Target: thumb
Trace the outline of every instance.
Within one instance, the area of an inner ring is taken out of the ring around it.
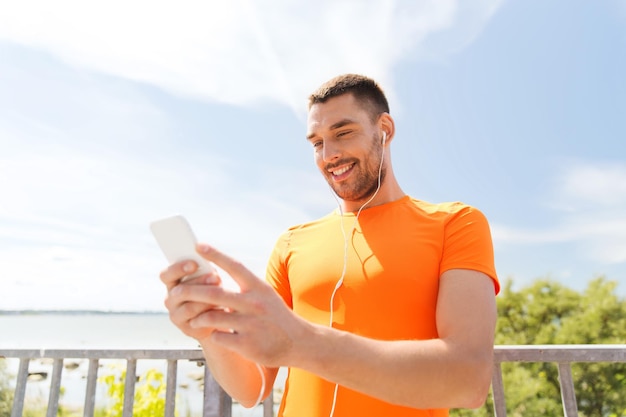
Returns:
[[[247,290],[259,283],[261,280],[257,277],[239,261],[236,260],[221,252],[215,248],[207,244],[199,243],[196,247],[197,252],[204,258],[218,266],[230,276],[242,290]]]

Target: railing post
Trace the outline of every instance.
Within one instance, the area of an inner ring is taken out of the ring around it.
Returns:
[[[274,415],[274,408],[273,393],[273,389],[272,391],[268,397],[264,402],[263,400],[263,417],[273,417]]]
[[[571,366],[569,362],[559,362],[558,367],[559,381],[560,385],[562,402],[564,414],[564,417],[578,417],[577,405],[571,370]]]
[[[19,367],[16,385],[13,402],[11,417],[22,417],[25,395],[27,378],[30,359],[29,358],[21,357],[19,363]]]
[[[97,359],[90,359],[89,364],[85,397],[83,416],[86,417],[93,417],[95,409],[95,402],[97,379],[99,360]]]
[[[505,400],[502,374],[501,363],[496,361],[494,364],[492,374],[492,391],[494,407],[495,417],[506,417],[506,404]]]
[[[134,398],[136,379],[136,369],[137,359],[127,359],[127,363],[124,393],[123,417],[132,417],[133,413]]]
[[[63,367],[63,358],[55,358],[53,362],[53,369],[49,394],[48,406],[47,409],[46,417],[56,417],[57,415],[59,398],[60,392],[62,371]]]
[[[232,417],[232,399],[224,391],[215,380],[210,372],[209,368],[204,364],[204,394],[203,417]]]
[[[177,376],[178,363],[177,360],[171,359],[167,361],[166,393],[165,410],[165,417],[174,417],[175,413],[175,408]]]

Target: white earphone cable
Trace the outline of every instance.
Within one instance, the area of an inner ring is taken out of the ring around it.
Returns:
[[[257,363],[255,363],[256,366],[260,374],[261,380],[261,388],[256,402],[253,408],[256,408],[262,402],[266,387],[266,381],[265,374],[261,366]]]
[[[342,285],[347,270],[348,252],[348,237],[345,230],[343,220],[344,213],[341,205],[335,192],[333,191],[333,195],[338,205],[340,216],[340,221],[341,229],[344,240],[344,255],[343,266],[341,275],[334,288],[330,300],[330,304],[329,327],[333,328],[333,322],[334,302],[335,296],[338,290]],[[358,210],[350,233],[351,236],[356,229],[361,211],[373,200],[379,191],[381,186],[381,178],[385,147],[384,148],[385,141],[383,139],[383,143],[380,163],[378,171],[378,182],[376,191],[372,195]],[[339,384],[335,384],[333,399],[331,410],[329,417],[333,417],[335,409]]]

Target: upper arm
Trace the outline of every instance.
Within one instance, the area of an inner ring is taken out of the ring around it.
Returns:
[[[445,272],[441,275],[437,307],[436,318],[439,337],[463,349],[468,349],[478,354],[484,350],[491,355],[493,347],[495,327],[497,315],[495,297],[494,281],[487,275],[479,271],[463,269],[452,269]]]
[[[483,404],[488,393],[493,366],[493,350],[496,319],[497,314],[496,310],[494,280],[484,273],[475,270],[461,269],[451,269],[441,274],[436,317],[439,338],[444,344],[451,369],[455,370],[454,382],[459,390],[459,402],[463,407],[476,408]]]

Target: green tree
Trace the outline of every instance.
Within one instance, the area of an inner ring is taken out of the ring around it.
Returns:
[[[518,345],[559,344],[626,344],[626,301],[615,294],[617,283],[600,277],[589,282],[588,286],[581,294],[549,279],[540,279],[517,291],[512,290],[513,283],[509,280],[503,285],[501,294],[497,297],[498,319],[496,331],[496,344]],[[507,410],[507,415],[512,417],[538,415],[563,416],[558,378],[558,370],[555,363],[526,363],[522,364],[504,363],[502,367]],[[577,363],[572,365],[572,370],[580,417],[626,417],[626,363]],[[452,410],[451,416],[490,417],[494,415],[492,398],[489,398],[485,406],[477,410]]]

